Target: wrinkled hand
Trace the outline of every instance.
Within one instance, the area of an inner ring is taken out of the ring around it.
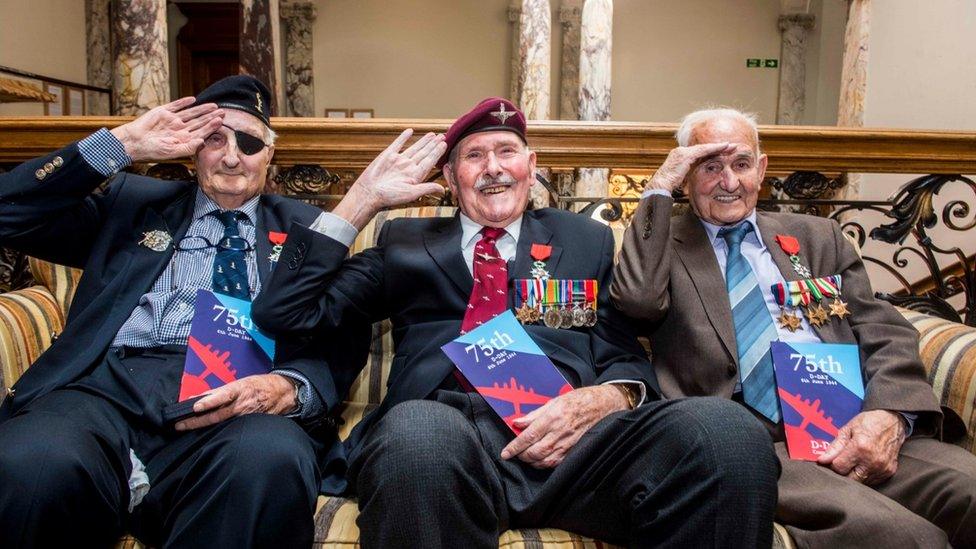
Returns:
[[[245,377],[214,390],[194,404],[193,409],[197,415],[176,423],[175,428],[179,431],[194,429],[215,424],[240,415],[255,413],[263,413],[281,415],[291,412],[297,405],[297,396],[294,384],[286,376],[270,373]]]
[[[195,97],[186,97],[152,109],[130,122],[110,130],[122,143],[127,153],[134,162],[161,161],[182,158],[195,154],[202,144],[204,139],[220,127],[223,119],[223,112],[213,103],[204,104],[188,108],[195,101]]]
[[[896,472],[898,454],[905,439],[906,431],[903,419],[899,414],[885,410],[874,410],[860,413],[839,430],[839,434],[824,454],[817,459],[818,463],[829,467],[839,474],[868,485],[878,484],[888,479]]]
[[[708,156],[732,152],[735,148],[735,144],[727,143],[709,143],[684,147],[676,147],[670,151],[665,161],[646,184],[645,190],[654,189],[660,189],[670,192],[681,187],[686,177],[696,163]]]
[[[399,151],[414,132],[408,128],[368,165],[333,212],[360,229],[380,210],[413,202],[428,194],[443,194],[444,189],[440,184],[423,182],[433,166],[443,154],[446,148],[443,135],[428,133],[402,152]]]
[[[515,426],[524,430],[501,451],[501,458],[506,460],[516,457],[534,467],[539,469],[555,467],[561,463],[569,451],[590,428],[612,412],[628,409],[628,402],[620,390],[610,384],[580,388],[554,398],[539,408],[513,422]]]

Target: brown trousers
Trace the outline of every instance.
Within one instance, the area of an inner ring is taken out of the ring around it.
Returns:
[[[959,447],[928,438],[911,438],[901,448],[896,475],[883,483],[869,488],[812,462],[790,460],[783,442],[774,444],[783,468],[779,483],[779,502],[776,519],[787,528],[800,548],[872,547],[877,548],[945,548],[948,542],[956,549],[976,547],[976,456]]]

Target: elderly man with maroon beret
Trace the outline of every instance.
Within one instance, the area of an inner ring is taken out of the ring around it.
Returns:
[[[407,130],[369,166],[335,210],[308,227],[293,224],[277,270],[255,303],[254,318],[263,328],[283,334],[329,338],[340,326],[391,319],[395,349],[386,399],[353,430],[334,463],[332,485],[336,493],[358,494],[363,547],[497,547],[499,534],[510,528],[555,527],[630,546],[769,547],[778,470],[770,441],[757,420],[734,403],[707,397],[662,402],[649,362],[624,317],[607,301],[615,245],[609,228],[573,213],[552,209],[527,210],[529,191],[535,180],[536,154],[527,147],[525,117],[510,101],[490,97],[455,122],[445,136],[427,134],[401,152],[411,133]],[[440,347],[502,313],[519,307],[519,281],[541,279],[586,282],[595,292],[588,304],[593,317],[575,322],[520,313],[525,330],[574,388],[506,425],[481,395],[470,388]],[[436,183],[422,183],[435,159],[459,204],[459,212],[451,218],[393,219],[383,225],[376,247],[345,259],[357,233],[383,208],[405,204],[444,189]]]

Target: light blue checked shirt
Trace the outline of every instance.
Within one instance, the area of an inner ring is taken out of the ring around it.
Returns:
[[[197,250],[179,250],[174,252],[170,261],[149,290],[140,300],[113,340],[112,347],[124,346],[142,348],[156,347],[171,344],[186,345],[191,326],[197,289],[212,290],[213,264],[217,248],[208,247]],[[79,142],[79,153],[93,169],[108,178],[129,165],[131,161],[118,139],[104,128]],[[192,220],[181,243],[189,245],[188,237],[203,237],[216,244],[224,236],[224,227],[217,217],[208,214],[221,209],[216,203],[197,188]],[[321,401],[311,389],[308,379],[297,371],[280,368],[274,372],[298,381],[299,399],[306,404],[290,416],[313,417],[320,413],[323,407]],[[256,241],[256,214],[260,196],[255,196],[237,209],[247,217],[240,222],[240,234],[253,248]],[[252,300],[259,292],[261,287],[254,249],[246,254],[250,293]]]

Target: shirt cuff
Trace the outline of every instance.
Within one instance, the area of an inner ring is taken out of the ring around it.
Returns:
[[[651,196],[668,196],[668,197],[672,196],[672,192],[662,189],[657,189],[651,188],[653,189],[648,189],[644,190],[641,196],[642,199]]]
[[[914,425],[918,417],[918,414],[907,412],[896,412],[903,417],[906,423],[906,433],[905,437],[907,438],[911,436],[914,430]]]
[[[93,134],[79,141],[78,146],[80,155],[95,171],[106,177],[110,177],[132,164],[132,160],[125,151],[123,144],[106,128],[102,128]]]
[[[339,242],[347,247],[351,247],[360,232],[354,226],[344,219],[329,212],[323,212],[308,228],[329,237]]]
[[[646,401],[647,388],[643,382],[636,380],[611,380],[603,383],[600,385],[622,384],[638,388],[639,393],[639,397],[634,407],[636,408],[641,406]]]
[[[297,371],[289,369],[277,369],[272,372],[295,381],[298,383],[297,389],[298,393],[297,398],[299,403],[297,409],[291,413],[285,415],[284,417],[306,419],[310,419],[320,415],[323,409],[322,403],[316,392],[312,391],[310,382],[306,377]]]

